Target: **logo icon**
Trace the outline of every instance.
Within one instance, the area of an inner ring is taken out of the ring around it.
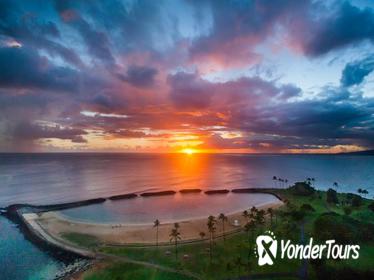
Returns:
[[[275,236],[273,232],[269,231],[266,231],[264,235],[260,235],[256,238],[256,242],[258,261],[258,266],[262,266],[266,264],[271,265],[273,265],[277,252],[277,241]]]

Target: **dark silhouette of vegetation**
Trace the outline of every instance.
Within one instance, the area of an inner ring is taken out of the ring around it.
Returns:
[[[272,208],[268,208],[267,211],[268,215],[269,213],[270,221],[270,225],[272,229],[273,226],[273,220],[274,212]]]
[[[235,257],[234,264],[237,268],[238,270],[238,276],[240,276],[241,272],[241,268],[243,265],[242,259],[239,255],[236,259]]]
[[[300,206],[300,210],[306,212],[315,212],[315,210],[310,204],[304,203],[304,204]]]
[[[246,219],[247,223],[249,219],[250,218],[249,213],[247,210],[245,210],[242,212],[242,216]]]
[[[227,216],[226,216],[222,213],[221,213],[218,218],[220,221],[221,219],[222,227],[222,231],[223,239],[225,242],[225,223],[228,219]]]
[[[332,266],[323,266],[318,270],[317,271],[317,278],[320,279],[337,279],[341,280],[362,279],[374,279],[374,272],[372,271],[363,271],[355,270],[352,268],[348,267],[344,267],[339,269],[335,268]]]
[[[154,222],[154,227],[156,227],[156,246],[158,249],[158,237],[160,222],[157,218]]]
[[[326,194],[327,195],[327,199],[326,197],[328,203],[332,203],[337,204],[339,203],[337,195],[337,192],[334,190],[330,188],[330,190],[329,188]]]
[[[349,194],[346,194],[346,199],[347,203],[351,205],[351,206],[356,208],[362,205],[362,197],[356,194],[351,193],[347,193]]]
[[[250,210],[249,218],[251,219],[255,219],[255,218],[257,214],[258,210],[254,205]]]
[[[356,242],[373,241],[374,237],[374,224],[361,222],[346,215],[340,215],[336,213],[331,212],[322,214],[314,221],[313,228],[313,233],[316,238],[320,240],[329,240],[334,239],[337,243],[346,244],[351,244]]]
[[[366,189],[362,189],[360,188],[356,191],[361,194],[365,197],[367,197],[365,196],[369,193]]]
[[[210,236],[210,241],[209,245],[210,245],[209,251],[210,257],[210,264],[212,261],[212,245],[214,237],[214,234],[216,230],[215,224],[216,226],[216,220],[214,216],[209,216],[208,219],[207,225]]]
[[[288,180],[286,179],[280,178],[276,176],[273,176],[272,181],[273,179],[275,189],[277,186],[280,187],[285,187],[286,184],[287,186]]]
[[[349,216],[352,212],[352,208],[348,206],[345,206],[343,209],[343,210],[345,214],[345,215]]]
[[[179,224],[175,222],[174,227],[171,231],[170,235],[170,242],[174,242],[175,248],[175,258],[177,261],[178,257],[178,241],[182,239],[181,238],[179,230]]]
[[[256,228],[256,224],[255,220],[251,220],[247,223],[246,223],[244,228],[248,235],[248,240],[250,246],[251,241],[255,240],[254,239],[254,235]],[[251,235],[248,234],[251,233]]]
[[[306,178],[305,183],[311,186],[311,178],[307,177],[309,178]]]
[[[374,212],[374,202],[373,202],[369,204],[368,207],[370,210]]]
[[[200,232],[199,235],[203,241],[203,239],[204,239],[206,235],[205,232]]]
[[[305,182],[296,182],[294,185],[289,188],[292,194],[300,196],[310,196],[314,194],[315,193],[315,189],[307,183]]]
[[[262,227],[265,223],[265,212],[264,210],[261,210],[257,211],[257,212],[256,216],[254,220],[256,225],[259,226],[260,230],[261,231],[262,231]]]
[[[272,180],[274,181],[274,187],[276,187],[277,181],[278,180],[277,176],[273,176]]]

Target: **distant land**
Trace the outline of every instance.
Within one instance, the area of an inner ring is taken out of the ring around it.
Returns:
[[[350,152],[342,153],[338,153],[341,155],[374,155],[374,150],[365,150],[365,151]]]

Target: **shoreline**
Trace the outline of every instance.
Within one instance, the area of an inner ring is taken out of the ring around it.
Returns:
[[[153,222],[137,223],[132,223],[134,222],[129,223],[123,222],[98,222],[80,219],[76,218],[72,218],[61,213],[56,211],[49,211],[44,213],[49,213],[53,215],[57,219],[65,221],[69,223],[75,224],[97,226],[103,226],[111,227],[115,226],[124,227],[136,227],[153,226]],[[180,219],[172,220],[162,220],[162,225],[167,225],[177,223],[185,223],[193,221],[202,220],[206,219],[209,216],[205,216],[201,215],[203,216],[198,216]],[[257,209],[261,209],[265,207],[266,209],[274,205],[278,205],[278,204],[283,201],[279,199],[279,201],[273,202],[264,202],[254,205]],[[230,216],[237,215],[245,210],[249,210],[247,206],[246,208],[240,209],[225,213],[226,216]],[[217,217],[221,213],[216,213],[218,214],[212,215]]]
[[[88,259],[89,263],[102,257],[96,254],[95,250],[79,248],[80,246],[67,240],[55,232],[51,232],[49,228],[45,228],[45,224],[40,225],[38,219],[44,215],[55,211],[94,204],[100,204],[109,198],[97,198],[79,201],[57,204],[45,205],[15,204],[1,209],[1,215],[18,225],[25,238],[37,246],[42,250],[50,253],[58,259],[73,260],[79,258]],[[142,246],[144,247],[155,246],[155,230],[151,224],[136,226],[124,226],[119,228],[122,229],[126,228],[127,232],[125,231],[130,237],[117,243],[118,234],[112,236],[116,239],[109,240],[103,239],[100,245],[117,246]],[[183,241],[180,243],[205,242],[207,238],[196,237],[197,230],[195,227],[195,235],[185,234],[186,228],[194,228],[196,221],[206,233],[206,218],[183,221],[180,222]],[[262,204],[257,208],[264,209],[271,207],[279,207],[284,204],[284,200],[276,193],[277,189],[272,188],[264,189],[255,188],[241,190],[246,193],[262,193],[272,195],[280,201]],[[235,234],[241,231],[244,224],[242,220],[241,211],[226,215],[232,219],[235,217],[240,220],[240,226],[229,229],[228,222],[225,231],[225,235]],[[164,241],[159,240],[159,246],[171,246],[169,238],[169,231],[174,222],[162,224],[158,230],[164,231]],[[23,214],[32,214],[36,215],[37,221],[31,223],[24,218]],[[132,242],[131,238],[138,235],[139,231],[150,234],[139,240]],[[70,230],[73,233],[77,226],[74,222],[65,222]],[[215,238],[221,238],[223,234],[220,234],[221,224],[222,223],[218,222]],[[64,271],[63,278],[69,279],[73,271]],[[81,268],[77,267],[74,273],[78,273],[85,270],[88,266],[84,265]],[[105,226],[109,231],[113,231],[112,225]],[[97,224],[91,228],[97,229]],[[235,190],[230,190],[230,192],[235,192]],[[125,195],[123,199],[128,199]],[[101,229],[104,224],[100,224]],[[80,249],[88,250],[84,252]]]
[[[23,233],[43,249],[51,247],[53,249],[59,248],[68,254],[77,255],[73,250],[66,249],[66,246],[52,242],[48,242],[39,231],[43,230],[56,241],[56,239],[64,243],[68,240],[61,238],[61,234],[65,232],[76,232],[82,234],[98,235],[106,243],[134,244],[150,244],[154,243],[153,237],[139,235],[139,233],[150,232],[154,232],[149,228],[153,227],[153,223],[133,224],[122,224],[118,223],[114,224],[98,223],[72,220],[55,212],[61,210],[94,204],[99,204],[105,201],[106,197],[66,203],[46,205],[16,204],[3,208],[5,213],[1,214],[26,229]],[[184,226],[188,225],[187,233],[182,238],[186,240],[194,240],[199,239],[197,230],[206,231],[205,224],[207,217],[193,217],[195,218],[176,221],[169,221],[160,225],[159,229],[164,231],[160,241],[163,239],[169,240],[169,235],[165,233],[165,228],[169,228],[176,222]],[[260,193],[272,195],[278,200],[277,202],[263,203],[256,206],[260,209],[266,209],[270,207],[280,207],[284,203],[283,199],[277,192],[277,188],[244,188],[228,190],[230,192],[239,194],[242,193]],[[239,221],[240,226],[233,225],[229,222],[226,223],[225,234],[231,231],[235,231],[243,226],[245,222],[241,214],[243,210],[239,210],[234,212],[226,214],[231,220],[235,219]],[[31,227],[29,222],[24,219],[24,214],[35,214],[33,218],[38,226],[36,227]],[[190,228],[195,228],[195,232],[192,234]],[[118,238],[124,233],[124,238]],[[164,234],[168,238],[162,238]],[[70,246],[75,245],[68,242]],[[126,194],[123,199],[127,199]],[[247,210],[253,205],[249,205]],[[83,257],[88,257],[84,253]],[[115,242],[117,239],[121,242]],[[217,235],[220,234],[218,229]]]
[[[35,223],[46,232],[56,240],[64,240],[69,243],[63,237],[63,235],[70,234],[77,234],[91,236],[97,239],[98,243],[104,245],[142,245],[147,246],[156,244],[155,236],[156,230],[152,224],[116,224],[86,223],[78,222],[62,217],[57,213],[52,211],[43,213],[35,219]],[[199,234],[203,231],[206,233],[206,217],[202,217],[180,221],[178,221],[180,227],[182,242],[203,241]],[[227,214],[228,220],[225,224],[225,232],[223,233],[221,227],[221,222],[217,220],[217,228],[216,237],[241,230],[247,220],[242,215],[242,209],[233,213]],[[159,227],[159,244],[165,244],[170,245],[169,236],[170,231],[174,225],[174,221],[167,223],[162,223]],[[254,206],[258,209],[278,208],[283,205],[283,201],[277,201]]]

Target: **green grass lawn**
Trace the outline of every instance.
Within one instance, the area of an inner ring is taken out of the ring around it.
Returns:
[[[94,273],[86,273],[84,277],[85,280],[128,280],[137,279],[160,280],[178,280],[176,279],[185,280],[190,280],[194,278],[192,278],[181,274],[175,273],[162,271],[155,268],[144,267],[144,266],[133,264],[117,262],[104,269],[101,270]]]
[[[173,246],[152,247],[148,248],[99,246],[95,237],[77,234],[65,234],[63,237],[74,243],[85,247],[94,248],[104,253],[120,256],[124,256],[133,260],[143,261],[197,274],[202,279],[228,279],[250,274],[276,273],[294,273],[295,277],[291,276],[287,279],[295,279],[301,265],[301,261],[277,258],[274,266],[257,266],[257,259],[254,254],[254,242],[251,238],[251,234],[242,232],[226,237],[225,243],[221,238],[214,241],[211,261],[209,251],[209,242],[205,242],[190,244],[179,244],[178,249],[178,256],[176,260]],[[268,218],[263,226],[257,226],[254,237],[266,230],[272,229],[278,239],[293,239],[296,243],[300,242],[300,232],[301,224],[304,224],[305,238],[307,240],[319,231],[315,227],[316,221],[322,217],[330,219],[335,223],[337,228],[347,229],[352,236],[360,238],[361,229],[370,228],[374,223],[374,213],[367,207],[371,201],[364,198],[362,205],[353,209],[349,216],[344,213],[344,206],[340,204],[326,204],[326,192],[318,192],[309,196],[301,196],[293,194],[288,190],[277,190],[278,194],[289,201],[291,205],[285,206],[278,210],[272,226]],[[85,279],[131,279],[135,280],[148,279],[189,279],[181,275],[176,275],[149,268],[128,264],[116,263],[100,271],[87,275]],[[374,243],[370,241],[357,241],[361,247],[359,260],[329,260],[324,263],[325,267],[332,267],[338,271],[347,268],[356,271],[373,271],[372,262],[374,255]],[[306,212],[301,221],[292,221],[292,213],[298,210],[304,204],[310,204],[315,211]],[[313,279],[319,279],[314,264],[308,266],[308,278]],[[344,201],[345,194],[338,194],[339,201]],[[336,212],[326,217],[326,212]]]
[[[259,267],[256,259],[253,254],[253,243],[249,247],[247,234],[242,233],[231,237],[224,242],[221,239],[214,242],[212,253],[212,262],[210,262],[209,250],[209,242],[197,244],[181,245],[178,249],[178,258],[176,261],[173,247],[163,247],[158,249],[154,248],[150,249],[132,248],[105,247],[101,248],[102,252],[118,255],[126,256],[136,260],[155,262],[162,265],[177,268],[186,271],[191,271],[198,274],[204,279],[225,279],[249,273],[261,273],[269,270],[264,267]],[[272,268],[279,272],[285,272],[296,271],[300,263],[297,259],[296,261],[279,261]],[[166,254],[167,250],[171,252],[171,256]],[[188,255],[188,259],[184,258],[184,255]]]
[[[85,247],[90,249],[95,248],[99,245],[99,241],[96,237],[91,235],[78,233],[70,232],[68,233],[63,233],[62,232],[61,237],[67,240],[72,243],[79,245],[81,247]]]

